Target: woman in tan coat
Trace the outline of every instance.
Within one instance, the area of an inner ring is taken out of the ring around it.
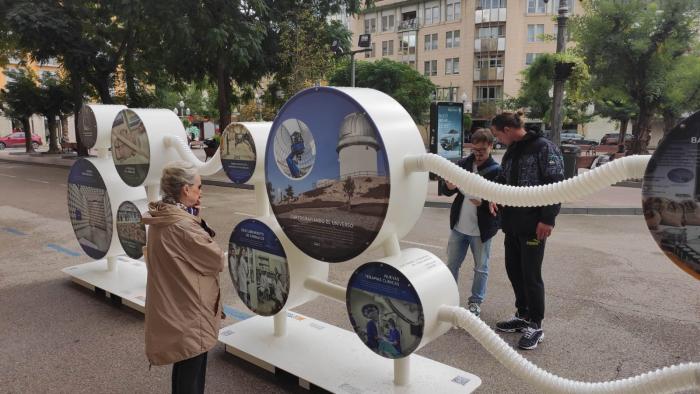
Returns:
[[[198,215],[201,193],[201,179],[193,164],[185,162],[173,162],[163,169],[161,181],[162,200],[149,204],[149,210],[142,221],[149,226],[146,250],[148,274],[147,281],[145,323],[145,348],[149,362],[154,365],[174,364],[172,374],[172,393],[204,393],[207,353],[217,342],[221,312],[220,301],[219,273],[224,269],[224,254],[213,239],[214,233]]]

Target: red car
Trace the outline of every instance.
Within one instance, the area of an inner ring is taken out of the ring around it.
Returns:
[[[4,137],[0,137],[0,151],[8,147],[25,147],[25,132],[14,132]],[[31,138],[32,140],[31,144],[34,149],[37,149],[42,143],[41,138],[36,134],[32,134]]]

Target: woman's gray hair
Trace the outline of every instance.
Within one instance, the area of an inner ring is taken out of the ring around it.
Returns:
[[[186,185],[193,185],[195,181],[195,178],[198,173],[196,166],[190,162],[182,161],[175,161],[167,164],[163,169],[160,184],[161,192],[163,196],[163,201],[171,203],[179,202],[180,195],[182,188]]]

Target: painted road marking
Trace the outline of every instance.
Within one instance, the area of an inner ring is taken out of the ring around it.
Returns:
[[[51,243],[47,244],[48,249],[49,248],[59,252],[73,257],[77,257],[81,255],[80,253],[67,249],[55,244]]]
[[[41,180],[28,178],[26,180],[28,181],[47,184],[50,182]]]
[[[404,243],[425,247],[437,249],[439,249],[441,250],[445,248],[443,246],[439,246],[427,244],[420,243],[409,241],[402,240],[399,242]]]
[[[250,217],[255,217],[255,215],[250,214],[243,212],[236,211],[233,213],[238,215]]]
[[[224,305],[223,308],[226,315],[235,319],[240,321],[245,320],[251,317],[252,317],[252,315],[239,310],[232,307],[228,305]]]
[[[6,227],[5,227],[1,230],[17,235],[29,235],[23,232],[14,228]]]
[[[4,174],[0,173],[0,176],[3,176],[12,178],[16,178],[16,176],[7,174]]]

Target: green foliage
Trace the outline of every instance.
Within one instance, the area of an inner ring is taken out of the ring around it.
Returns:
[[[463,129],[465,133],[467,133],[471,130],[472,124],[472,118],[471,114],[465,113],[463,115]]]
[[[26,148],[27,152],[34,151],[30,144],[31,136],[29,118],[39,110],[38,104],[42,101],[41,91],[37,85],[37,79],[35,74],[31,69],[21,68],[16,70],[4,71],[5,75],[11,78],[6,84],[4,88],[0,90],[0,108],[4,115],[15,121],[22,123],[26,139],[27,137]]]
[[[549,53],[538,56],[531,65],[522,71],[523,81],[517,98],[506,103],[506,107],[513,108],[527,108],[527,117],[532,118],[539,118],[548,122],[551,117],[552,100],[549,96],[549,91],[553,86],[556,63],[572,64],[571,74],[567,77],[565,85],[566,96],[564,100],[564,123],[584,123],[588,121],[586,110],[592,99],[592,93],[590,89],[590,75],[587,66],[582,58],[570,53],[555,54]]]
[[[387,59],[383,59],[373,62],[356,61],[356,86],[377,89],[387,94],[400,103],[418,124],[422,124],[427,110],[430,104],[430,94],[435,90],[435,86],[428,78],[423,76],[410,66]],[[347,86],[351,85],[350,76],[351,70],[350,61],[339,63],[329,80],[330,84],[336,86]]]

